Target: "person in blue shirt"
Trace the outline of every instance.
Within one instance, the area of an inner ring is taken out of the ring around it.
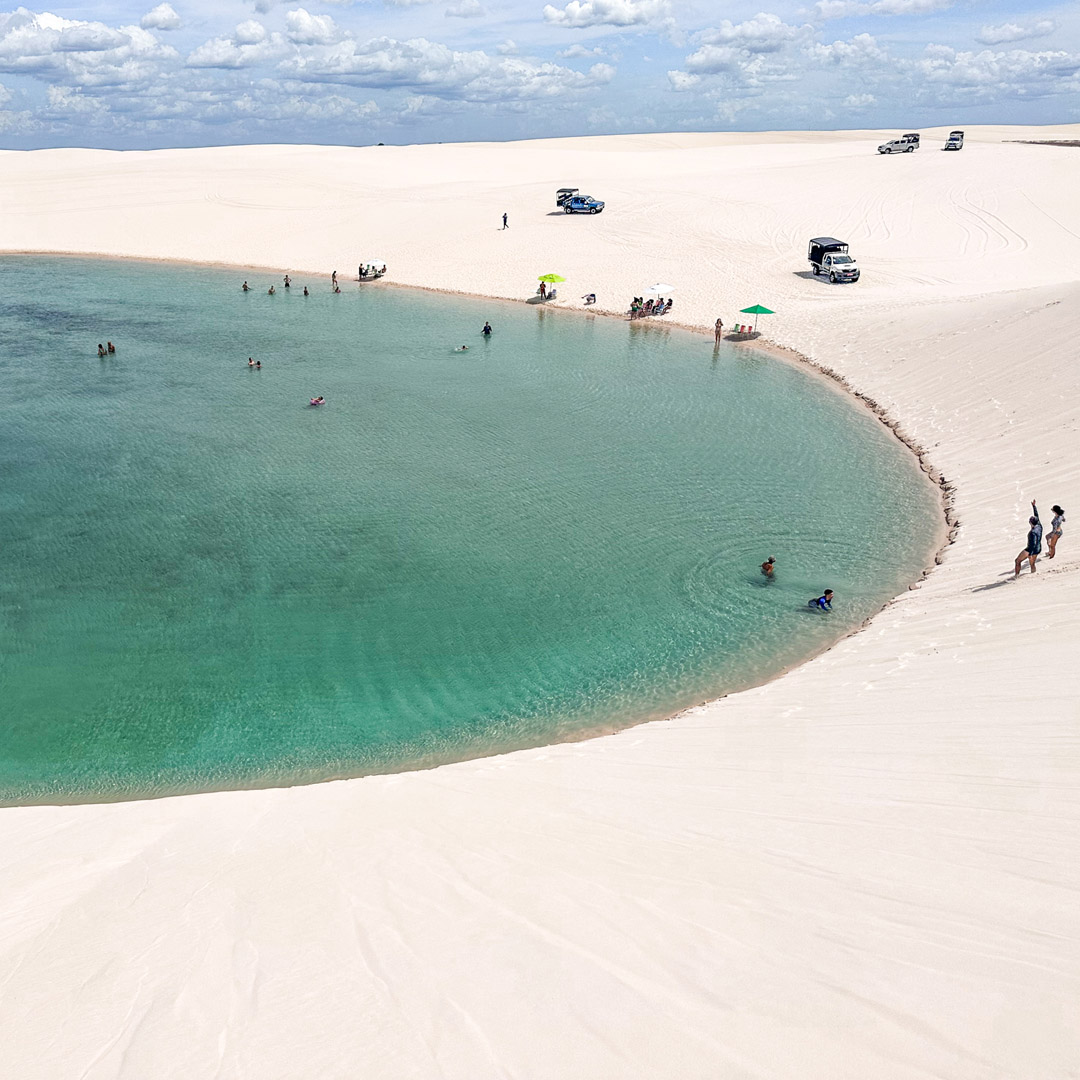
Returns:
[[[822,596],[808,601],[808,607],[815,608],[824,611],[831,611],[831,605],[834,593],[832,589],[826,589]]]
[[[1041,553],[1043,528],[1039,518],[1036,502],[1032,500],[1031,504],[1033,513],[1029,520],[1029,530],[1025,549],[1020,552],[1015,560],[1014,573],[1014,580],[1019,576],[1024,559],[1028,561],[1031,573],[1035,573],[1037,556]]]

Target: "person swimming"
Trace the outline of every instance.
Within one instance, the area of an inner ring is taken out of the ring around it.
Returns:
[[[808,606],[820,610],[827,611],[831,611],[831,605],[834,593],[832,589],[826,589],[822,596],[808,601]]]
[[[323,395],[315,398],[310,399],[311,406],[320,406],[326,403]]]
[[[333,287],[333,292],[336,294],[340,294],[341,292],[340,286],[335,283]]]
[[[270,295],[274,295],[276,291],[275,286],[271,285],[268,290],[268,294]]]
[[[775,567],[775,558],[771,556],[761,565],[761,573],[769,579],[773,579]]]
[[[111,341],[108,341],[106,344],[108,354],[115,354],[116,350],[115,347]]]
[[[249,357],[247,365],[249,369],[255,368],[255,362],[253,358]]]
[[[256,361],[255,365],[255,369],[257,370],[261,370],[262,366],[261,361]]]
[[[468,345],[463,344],[453,351],[461,352],[468,351]]]
[[[98,348],[98,354],[99,358],[103,358],[106,356],[106,352],[105,348],[103,344],[99,343]]]

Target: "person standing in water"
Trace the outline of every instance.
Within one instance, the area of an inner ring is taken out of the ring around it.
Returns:
[[[483,336],[486,338],[490,337],[492,333],[492,328],[489,322],[486,320],[482,332]]]
[[[261,370],[262,366],[260,361],[256,361],[255,365],[255,369],[257,370]]]
[[[1026,547],[1017,556],[1014,566],[1014,580],[1019,576],[1024,559],[1028,561],[1031,573],[1036,573],[1036,560],[1042,549],[1042,540],[1043,528],[1040,521],[1035,500],[1032,500],[1031,504],[1033,513],[1029,520],[1029,529]]]
[[[275,286],[271,285],[268,290],[268,294],[271,295],[275,295],[276,291]]]
[[[249,291],[249,286],[247,281],[245,280],[242,285],[242,291],[246,292]]]
[[[98,348],[98,354],[99,358],[103,358],[106,356],[106,352],[105,348],[103,344],[99,343]]]
[[[831,605],[834,594],[832,589],[826,589],[822,596],[808,601],[809,607],[824,611],[831,611]]]
[[[115,347],[111,341],[107,341],[106,345],[107,353],[110,354],[115,354],[116,351]]]
[[[247,365],[249,369],[253,369],[255,366],[255,362],[253,358],[249,357]]]
[[[722,319],[718,317],[716,320],[714,330],[714,336],[715,344],[719,345],[722,341],[723,327]]]
[[[775,558],[771,556],[761,565],[761,572],[767,579],[772,580],[774,579],[775,564]]]
[[[303,291],[303,296],[307,297],[308,295],[309,297],[309,292],[307,286],[304,286]]]
[[[290,276],[286,273],[284,276],[284,288],[291,288],[291,281]]]
[[[337,285],[337,280],[338,276],[336,270],[332,272],[332,284],[336,289]]]
[[[1052,560],[1055,556],[1056,546],[1062,534],[1065,521],[1065,513],[1061,506],[1056,504],[1051,507],[1054,515],[1051,523],[1052,527],[1050,532],[1047,537],[1047,558]]]

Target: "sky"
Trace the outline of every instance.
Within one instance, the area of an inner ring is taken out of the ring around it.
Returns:
[[[499,140],[589,134],[664,131],[872,128],[1080,122],[1080,5],[978,0],[759,0],[724,3],[678,0],[172,0],[62,3],[34,8],[4,6],[0,0],[0,148],[17,149],[74,145],[126,149],[269,142],[350,144]]]

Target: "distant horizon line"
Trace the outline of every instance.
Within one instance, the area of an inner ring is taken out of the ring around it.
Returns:
[[[118,153],[146,153],[173,150],[199,150],[282,146],[313,147],[332,149],[353,148],[358,149],[384,147],[401,148],[444,145],[486,145],[619,138],[657,137],[699,135],[779,135],[790,134],[819,135],[864,133],[877,135],[900,129],[896,126],[881,125],[876,127],[798,128],[741,128],[673,129],[658,131],[611,132],[524,138],[454,139],[408,142],[385,141],[373,142],[326,142],[305,140],[247,141],[212,143],[173,144],[143,147],[120,147],[70,144],[55,146],[15,147],[0,145],[0,153],[26,153],[73,150]],[[963,123],[963,129],[972,131],[987,128],[1032,129],[1065,128],[1080,128],[1080,121],[1064,121],[1033,124],[997,122]],[[957,125],[943,124],[921,125],[911,123],[910,128],[924,130],[948,130]]]

